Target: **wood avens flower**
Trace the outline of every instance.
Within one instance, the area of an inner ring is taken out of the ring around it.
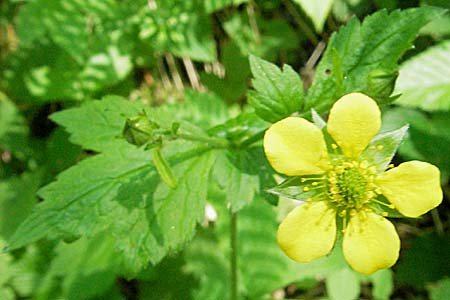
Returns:
[[[335,244],[338,234],[342,234],[343,255],[353,269],[361,273],[370,274],[378,270],[392,266],[398,258],[400,246],[399,238],[392,223],[385,218],[389,215],[396,216],[417,217],[439,205],[442,200],[439,169],[429,163],[414,161],[403,163],[396,167],[389,164],[408,127],[377,135],[381,126],[380,111],[375,101],[365,95],[358,93],[352,93],[341,98],[332,106],[327,125],[320,119],[314,124],[302,118],[296,117],[289,117],[273,124],[267,131],[264,138],[264,147],[267,158],[274,169],[278,172],[292,177],[270,191],[275,194],[306,201],[305,205],[300,205],[290,212],[281,224],[278,231],[278,242],[283,251],[291,258],[299,262],[307,262],[328,254]]]

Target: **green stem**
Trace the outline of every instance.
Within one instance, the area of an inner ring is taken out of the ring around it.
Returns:
[[[212,146],[214,147],[221,148],[226,148],[230,145],[229,144],[228,140],[220,138],[205,136],[201,136],[189,134],[178,133],[177,136],[178,137],[182,139],[199,142],[207,143]]]
[[[230,288],[230,300],[238,300],[238,291],[237,258],[237,213],[230,211],[230,246],[231,250],[230,257]]]

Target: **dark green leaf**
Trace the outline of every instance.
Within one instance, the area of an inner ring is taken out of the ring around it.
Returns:
[[[386,10],[379,11],[366,18],[362,24],[355,18],[352,19],[336,33],[332,37],[317,69],[313,84],[308,93],[306,104],[306,109],[314,108],[320,113],[327,111],[338,98],[347,93],[354,92],[362,92],[380,101],[386,99],[385,89],[375,89],[370,85],[373,72],[391,73],[396,70],[398,60],[405,51],[409,49],[420,28],[433,19],[445,12],[441,9],[429,7],[393,11],[389,14]],[[332,56],[333,51],[337,51],[343,75],[343,87],[338,94],[337,81]]]

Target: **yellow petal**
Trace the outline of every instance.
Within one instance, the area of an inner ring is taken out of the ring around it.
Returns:
[[[441,203],[443,196],[440,184],[440,173],[438,168],[431,164],[419,161],[411,161],[402,164],[382,174],[376,181],[377,185],[381,188],[383,194],[396,208],[402,214],[409,217],[417,217],[436,207]]]
[[[289,117],[275,123],[266,131],[264,139],[264,147],[265,153],[271,165],[277,172],[285,174],[289,176],[293,176],[323,173],[328,161],[328,155],[323,135],[320,129],[310,122],[302,118],[294,117]]]
[[[393,224],[386,219],[373,213],[360,212],[351,218],[344,234],[343,243],[343,249],[344,257],[352,268],[357,271],[364,274],[370,274],[378,270],[391,267],[398,259],[400,247],[400,241]]]
[[[329,253],[333,246],[335,241],[336,233],[335,211],[331,209],[323,202],[315,202],[299,206],[289,213],[279,227],[277,235],[278,243],[281,249],[292,259],[299,262],[307,262],[325,255]]]
[[[381,125],[380,111],[375,101],[363,94],[359,93],[351,93],[340,98],[333,106],[330,113],[327,125],[327,130],[336,142],[341,148],[344,154],[349,157],[356,157],[365,149],[373,137],[379,132]]]

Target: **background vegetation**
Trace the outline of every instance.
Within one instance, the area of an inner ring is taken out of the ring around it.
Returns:
[[[295,0],[132,0],[7,0],[0,2],[0,246],[6,250],[0,256],[0,299],[129,300],[174,299],[211,300],[234,299],[324,299],[339,300],[366,299],[450,300],[450,185],[450,20],[448,0],[325,0],[321,1]],[[355,91],[366,93],[382,104],[384,131],[410,124],[409,134],[401,146],[394,163],[415,159],[431,162],[441,168],[444,202],[422,218],[394,220],[402,241],[401,260],[392,268],[365,277],[348,268],[338,248],[328,257],[304,265],[292,262],[280,252],[275,240],[277,225],[292,203],[271,196],[264,191],[277,183],[263,155],[260,140],[269,124],[293,113],[308,117],[312,107],[324,116],[340,95]]]

